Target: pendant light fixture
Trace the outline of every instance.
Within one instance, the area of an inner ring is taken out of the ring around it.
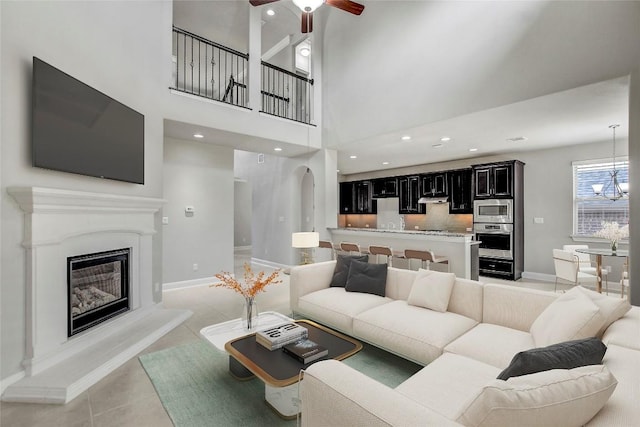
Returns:
[[[616,169],[616,128],[620,126],[619,124],[614,124],[609,126],[613,131],[613,168],[611,172],[609,172],[610,176],[610,180],[604,184],[593,184],[592,188],[595,195],[604,198],[614,201],[628,197],[628,183],[621,183],[618,176],[619,170]]]

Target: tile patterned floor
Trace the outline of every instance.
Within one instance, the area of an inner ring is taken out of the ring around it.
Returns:
[[[1,402],[0,407],[0,426],[5,427],[122,427],[131,426],[142,427],[151,426],[156,427],[173,426],[143,368],[136,357],[132,359],[103,379],[67,405],[20,404]],[[168,308],[185,308],[194,311],[192,317],[143,351],[147,353],[199,340],[199,330],[208,325],[239,317],[243,303],[238,295],[229,290],[201,286],[180,290],[168,291],[164,293],[164,305]],[[260,311],[273,310],[289,315],[289,289],[288,276],[282,275],[283,283],[269,287],[265,293],[260,295],[257,300]],[[548,290],[553,290],[553,283],[519,281],[519,282],[503,282],[513,285]],[[250,254],[246,253],[236,253],[236,275],[241,275],[243,262],[250,260]],[[502,282],[495,279],[481,278],[485,282]]]

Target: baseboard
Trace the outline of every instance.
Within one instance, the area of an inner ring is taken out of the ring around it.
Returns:
[[[252,246],[250,245],[246,246],[236,246],[234,247],[234,251],[238,251],[251,250],[252,248]]]
[[[259,259],[255,258],[251,258],[251,263],[254,264],[272,268],[279,269],[287,269],[291,267],[291,266],[266,260]]]
[[[0,395],[4,394],[6,388],[19,381],[24,378],[26,374],[24,370],[22,370],[5,378],[1,380],[0,381]]]
[[[525,279],[541,281],[546,282],[551,282],[551,283],[555,282],[556,277],[555,275],[545,274],[546,273],[527,272],[526,271],[522,273],[522,278]]]
[[[167,283],[163,283],[162,288],[163,291],[168,291],[199,286],[207,286],[220,281],[215,277],[206,277],[204,278],[194,279],[183,281],[173,282]]]

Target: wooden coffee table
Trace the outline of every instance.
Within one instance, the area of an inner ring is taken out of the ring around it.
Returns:
[[[281,417],[289,419],[295,418],[299,410],[297,403],[299,372],[309,365],[305,365],[286,353],[281,349],[270,351],[255,341],[255,333],[229,341],[225,345],[225,349],[230,355],[230,373],[239,379],[248,379],[256,376],[265,383],[265,400]],[[356,340],[308,320],[298,320],[297,323],[308,329],[308,338],[325,347],[329,350],[327,357],[321,360],[331,359],[342,360],[356,353],[362,349],[362,344]]]

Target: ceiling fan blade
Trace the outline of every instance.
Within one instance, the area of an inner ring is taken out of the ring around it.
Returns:
[[[313,12],[302,12],[302,33],[311,33],[313,29]]]
[[[249,3],[253,6],[259,6],[270,3],[275,2],[280,0],[249,0]]]
[[[355,2],[350,0],[325,0],[326,4],[356,15],[360,15],[364,9],[364,5]]]

